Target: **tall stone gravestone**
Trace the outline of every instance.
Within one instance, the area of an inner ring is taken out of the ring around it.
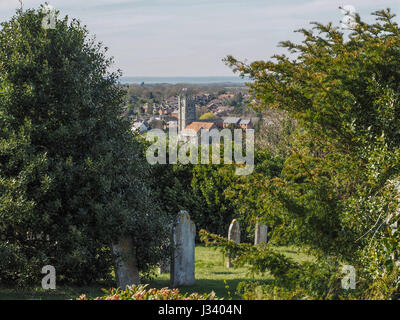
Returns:
[[[128,237],[125,237],[120,239],[118,243],[112,245],[112,251],[115,257],[115,274],[117,282],[117,286],[123,289],[134,284],[140,284],[140,280],[139,273],[137,265],[137,260],[132,242],[132,239]]]
[[[239,223],[235,218],[231,223],[229,227],[228,234],[228,240],[231,240],[237,243],[240,243],[240,228]],[[233,266],[230,260],[231,259],[228,259],[227,266],[227,268],[231,268]]]
[[[195,225],[191,220],[189,214],[185,211],[180,211],[172,229],[172,244],[174,247],[173,253],[171,259],[171,287],[173,288],[179,286],[193,285],[195,282],[195,241],[196,229]]]
[[[254,244],[257,245],[263,242],[265,242],[266,243],[268,239],[267,240],[268,232],[268,228],[266,224],[260,223],[257,220],[255,231],[255,239]]]

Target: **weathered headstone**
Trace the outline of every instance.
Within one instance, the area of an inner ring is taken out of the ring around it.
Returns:
[[[235,218],[231,223],[229,227],[228,234],[228,240],[231,240],[237,243],[240,243],[240,228],[239,223]],[[228,259],[227,266],[227,268],[231,268],[233,266],[230,260],[231,259]]]
[[[158,273],[160,274],[165,273],[170,273],[171,267],[170,269],[171,263],[168,259],[168,261],[164,261],[160,263],[160,265],[158,269]]]
[[[189,214],[185,211],[180,211],[172,229],[172,244],[174,248],[171,261],[171,287],[173,288],[178,286],[193,285],[195,281],[195,241],[196,229],[195,225],[191,220]]]
[[[140,280],[139,273],[137,265],[137,260],[132,241],[132,239],[128,237],[125,237],[120,239],[119,243],[112,245],[112,251],[115,257],[115,274],[117,282],[117,286],[123,289],[134,284],[140,284]]]
[[[265,242],[266,243],[268,239],[267,240],[268,232],[268,228],[266,224],[260,223],[257,221],[255,229],[255,239],[254,244],[257,245],[263,242]]]

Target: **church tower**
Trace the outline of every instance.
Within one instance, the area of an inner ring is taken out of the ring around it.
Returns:
[[[185,127],[196,120],[196,110],[194,102],[191,100],[187,94],[187,90],[183,88],[182,92],[183,91],[178,97],[178,132],[180,132],[185,129]]]

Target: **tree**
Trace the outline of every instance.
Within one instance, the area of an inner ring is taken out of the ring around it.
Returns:
[[[12,283],[37,283],[43,266],[49,264],[56,268],[59,281],[66,281],[81,284],[110,277],[113,260],[109,246],[123,236],[131,236],[139,262],[139,268],[145,272],[161,258],[164,247],[168,246],[168,233],[164,217],[158,210],[157,204],[150,197],[152,193],[145,178],[151,178],[151,171],[144,159],[142,146],[131,133],[129,122],[121,117],[125,91],[116,84],[120,73],[107,71],[113,60],[106,57],[106,49],[89,37],[87,29],[74,19],[70,23],[67,17],[57,21],[55,29],[42,29],[43,13],[41,9],[24,11],[20,9],[10,20],[1,24],[0,39],[0,232],[0,281]]]
[[[203,120],[212,120],[216,119],[216,115],[215,117],[214,113],[210,112],[206,112],[208,113],[204,113],[203,115],[200,115],[202,116],[198,119]]]
[[[230,56],[225,60],[235,71],[254,80],[250,85],[250,91],[259,102],[261,110],[269,107],[286,111],[299,125],[292,137],[293,143],[280,177],[264,181],[260,198],[269,198],[268,220],[275,214],[275,221],[281,221],[282,232],[276,237],[284,237],[301,247],[308,248],[317,259],[317,264],[326,266],[318,272],[307,273],[303,267],[297,266],[303,270],[291,279],[303,290],[304,296],[328,297],[348,296],[349,292],[343,292],[337,272],[343,263],[355,266],[357,273],[357,290],[350,294],[356,297],[398,298],[400,294],[398,282],[400,258],[399,245],[400,235],[395,226],[399,216],[400,156],[400,123],[399,119],[400,69],[399,63],[400,29],[393,19],[394,15],[388,10],[374,12],[376,23],[366,24],[357,16],[357,22],[348,38],[338,27],[316,23],[312,30],[303,29],[299,30],[304,36],[304,42],[297,44],[287,41],[280,44],[295,56],[275,55],[271,61],[257,61],[248,65]],[[240,258],[253,263],[259,271],[276,268],[273,252],[256,250],[254,254],[241,255],[237,248]],[[310,289],[320,276],[323,269],[327,279],[331,277],[337,280],[321,283],[314,291]],[[223,240],[214,237],[214,241],[224,244]],[[302,275],[309,275],[306,282]]]
[[[235,107],[241,107],[241,105],[243,101],[243,96],[241,92],[237,92],[233,95],[235,96],[230,100],[229,104]]]
[[[161,199],[163,207],[163,211],[177,213],[181,210],[188,210],[192,220],[195,222],[197,229],[206,229],[207,231],[221,235],[226,235],[230,224],[233,219],[238,219],[242,228],[242,240],[253,242],[253,233],[249,234],[247,231],[247,221],[244,214],[240,214],[237,208],[241,203],[236,200],[232,190],[236,187],[238,178],[235,174],[236,167],[232,165],[224,163],[224,149],[223,144],[220,149],[220,164],[202,164],[199,157],[199,164],[182,164],[180,163],[169,166],[161,165],[155,165],[157,180],[154,187],[158,191],[153,197]],[[256,156],[257,160],[264,161],[264,156]],[[210,155],[212,152],[210,145]]]

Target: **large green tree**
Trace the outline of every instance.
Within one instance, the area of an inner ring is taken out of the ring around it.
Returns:
[[[151,172],[142,155],[142,148],[130,131],[129,123],[121,118],[124,92],[118,85],[119,72],[108,72],[113,60],[107,57],[106,48],[89,36],[88,30],[76,20],[58,19],[54,29],[46,29],[41,26],[45,15],[42,9],[19,11],[8,21],[1,24],[0,39],[0,281],[14,284],[37,281],[41,276],[41,268],[48,264],[55,266],[59,281],[76,282],[80,284],[109,277],[113,262],[109,247],[122,236],[129,235],[137,251],[140,269],[146,271],[159,260],[168,245],[168,234],[167,225],[155,202],[151,198],[151,191],[146,180]]]
[[[356,23],[350,32],[344,32],[338,27],[313,22],[313,29],[300,29],[305,39],[300,43],[284,42],[280,43],[290,54],[277,55],[268,61],[256,61],[250,64],[246,64],[230,56],[226,60],[229,65],[243,76],[249,76],[253,81],[249,86],[261,110],[270,107],[285,111],[299,125],[292,137],[292,145],[281,174],[279,178],[260,180],[260,199],[269,198],[264,212],[265,220],[280,224],[274,226],[282,231],[275,236],[284,237],[303,248],[308,248],[317,260],[316,268],[297,265],[282,273],[275,273],[277,279],[290,279],[293,286],[300,286],[304,297],[324,298],[350,294],[360,297],[395,298],[400,297],[399,248],[400,237],[396,223],[399,218],[400,144],[400,29],[390,10],[375,12],[376,22],[369,24],[356,17]],[[243,263],[252,263],[262,271],[269,270],[274,273],[278,263],[270,246],[266,252],[246,248],[241,255],[238,248],[234,249]],[[357,290],[344,292],[341,288],[339,272],[342,264],[351,265],[355,268],[357,276]],[[223,244],[223,240],[214,237],[215,241]]]

